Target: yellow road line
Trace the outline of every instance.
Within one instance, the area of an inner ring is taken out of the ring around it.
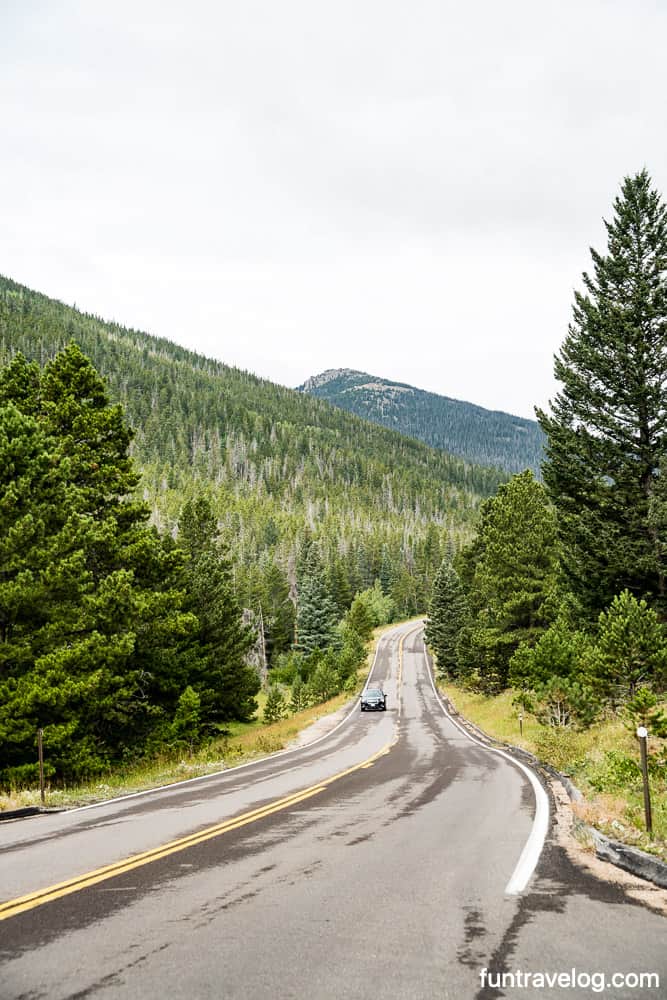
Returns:
[[[363,762],[346,769],[315,785],[200,831],[144,852],[139,853],[115,863],[101,867],[68,880],[0,904],[0,921],[12,917],[101,882],[110,879],[214,838],[291,807],[317,794],[345,776],[358,770],[370,767],[381,757],[389,753],[398,740],[399,726],[397,721],[395,737],[392,741]],[[399,717],[400,717],[403,658],[403,643],[407,633],[399,640],[399,668],[397,682]]]
[[[184,838],[170,842],[159,847],[127,858],[117,863],[100,868],[69,880],[8,901],[0,905],[0,921],[98,883],[125,873],[243,826],[308,799],[323,790],[325,786],[321,785],[271,804],[265,808],[256,810]]]

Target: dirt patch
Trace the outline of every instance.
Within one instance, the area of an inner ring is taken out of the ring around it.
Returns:
[[[303,747],[326,735],[332,731],[350,712],[357,699],[353,698],[335,712],[321,717],[317,719],[300,732],[296,737],[287,744],[288,749]]]

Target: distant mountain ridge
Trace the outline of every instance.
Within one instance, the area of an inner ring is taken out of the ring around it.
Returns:
[[[544,436],[537,422],[500,411],[492,411],[471,403],[450,398],[349,368],[327,370],[306,380],[298,389],[359,416],[478,465],[491,466],[513,473],[529,468],[539,475],[543,456]]]

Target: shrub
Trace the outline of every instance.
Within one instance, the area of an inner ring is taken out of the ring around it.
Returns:
[[[174,745],[188,745],[192,754],[195,743],[199,740],[201,730],[201,702],[198,694],[191,686],[187,686],[180,696],[178,702],[171,728]]]
[[[308,691],[310,700],[314,703],[318,703],[326,701],[341,691],[341,680],[337,672],[329,661],[325,659],[316,669],[308,684]]]
[[[358,593],[355,598],[355,602],[358,599],[364,603],[373,627],[381,626],[389,623],[394,616],[395,611],[392,599],[384,594],[380,581],[376,580],[373,586],[364,591]]]
[[[596,765],[590,766],[586,771],[586,778],[591,787],[598,792],[616,792],[630,787],[641,779],[641,773],[638,763],[634,760],[615,750],[605,752],[602,762]]]
[[[590,688],[571,678],[554,676],[539,685],[532,691],[524,693],[517,700],[543,724],[563,728],[574,726],[585,728],[591,725],[599,711],[599,705]]]
[[[579,742],[577,735],[570,729],[549,727],[541,730],[535,738],[536,752],[539,758],[561,771],[566,771],[578,757]]]
[[[299,676],[303,677],[304,673],[305,657],[302,652],[292,651],[289,653],[283,653],[276,657],[276,663],[271,669],[270,674],[272,681],[288,685],[293,684],[296,677]]]

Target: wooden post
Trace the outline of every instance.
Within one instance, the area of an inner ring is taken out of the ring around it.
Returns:
[[[39,767],[40,789],[40,799],[43,806],[45,802],[45,788],[44,771],[43,748],[43,728],[38,728],[38,753]]]
[[[649,781],[647,755],[647,742],[648,732],[645,726],[639,726],[636,730],[640,745],[641,766],[643,785],[644,806],[646,827],[647,832],[652,838],[652,816]]]
[[[518,716],[520,732],[520,736],[522,737],[523,733],[523,714],[521,711]]]

